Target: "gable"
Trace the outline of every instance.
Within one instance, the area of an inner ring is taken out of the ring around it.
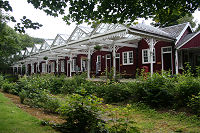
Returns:
[[[185,36],[184,40],[186,41],[182,43],[181,43],[179,47],[181,48],[179,49],[193,48],[195,48],[200,47],[200,32],[198,32],[196,33],[187,34],[189,35]]]

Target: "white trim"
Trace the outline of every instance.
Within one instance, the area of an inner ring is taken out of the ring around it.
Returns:
[[[164,66],[163,55],[164,54],[170,53],[171,55],[171,63],[172,75],[173,73],[173,67],[172,54],[172,46],[166,46],[168,47],[161,47],[161,56],[162,68],[162,72],[164,70]],[[165,48],[171,48],[171,51],[167,52],[163,52],[163,49]]]
[[[65,72],[65,61],[64,60],[60,60],[60,72]]]
[[[111,64],[111,54],[106,54],[106,58],[105,62],[106,66],[106,69],[108,69],[108,65],[107,60],[110,60],[110,67],[112,67]],[[109,59],[108,56],[108,55],[110,55]]]
[[[149,64],[151,62],[150,59],[150,49],[142,49],[142,64]],[[144,62],[144,51],[147,51],[148,62]],[[155,59],[153,62],[154,63],[156,63],[156,52],[155,48],[153,48],[154,54],[153,52]]]
[[[186,25],[180,34],[176,39],[175,45],[178,43],[185,32],[188,27],[190,28],[193,33],[193,30],[189,22],[188,21]]]
[[[179,49],[191,40],[195,37],[200,33],[200,31],[198,31],[195,35],[182,44],[181,45],[176,48]]]
[[[127,52],[122,52],[122,57],[123,65],[133,65],[134,64],[134,57],[133,53],[134,55],[133,51],[125,51]],[[124,63],[124,53],[127,53],[127,63]],[[132,53],[132,57],[133,61],[132,63],[130,63],[129,54],[130,53]]]
[[[96,66],[98,61],[99,63],[100,61],[100,66],[98,70],[99,71],[101,71],[101,59],[101,55],[97,55]],[[97,70],[97,65],[96,68]],[[99,56],[100,58],[98,58]],[[100,60],[99,61],[99,59],[100,59]]]

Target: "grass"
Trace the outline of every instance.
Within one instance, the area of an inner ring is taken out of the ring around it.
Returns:
[[[23,111],[15,105],[7,98],[1,93],[0,94],[0,133],[37,133],[57,133],[52,128],[48,127],[44,127],[40,126],[40,121],[34,117],[27,113]]]
[[[168,113],[170,112],[162,113],[158,112],[153,109],[148,108],[143,105],[143,107],[138,107],[138,105],[132,105],[129,115],[129,119],[131,119],[135,121],[137,123],[133,125],[138,128],[139,128],[139,131],[143,133],[153,133],[157,132],[162,133],[172,133],[176,132],[191,133],[199,133],[200,131],[200,118],[196,116],[188,116],[184,113],[180,113],[174,112]],[[113,112],[113,108],[117,108],[122,111],[125,108],[122,106],[114,106],[110,108],[109,109],[108,111],[112,113]],[[117,116],[120,117],[122,116]]]

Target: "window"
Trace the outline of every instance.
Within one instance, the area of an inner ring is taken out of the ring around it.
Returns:
[[[128,51],[130,52],[123,52],[123,65],[129,65],[133,64],[133,51]]]
[[[101,71],[101,55],[98,55],[97,57],[96,68],[98,71]]]
[[[63,60],[59,63],[61,63],[61,72],[65,72],[64,64],[64,60]]]
[[[87,59],[85,58],[81,58],[81,71],[84,71],[82,72],[87,71]]]
[[[55,72],[55,62],[51,62],[51,72]]]
[[[116,58],[120,58],[120,53],[116,53]]]
[[[72,59],[72,72],[75,72],[76,66],[76,59]]]
[[[106,59],[111,59],[111,55],[109,54],[107,54],[106,57]]]
[[[148,49],[143,49],[142,52],[142,60],[143,64],[150,63],[150,50]],[[155,49],[153,49],[153,63],[155,63],[156,62]]]
[[[44,73],[46,69],[45,70],[46,64],[44,63],[42,63],[42,72]]]

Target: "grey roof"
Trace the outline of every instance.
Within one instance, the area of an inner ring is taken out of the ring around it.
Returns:
[[[175,38],[173,36],[172,37],[170,33],[169,35],[169,33],[162,30],[160,28],[154,27],[150,25],[140,24],[141,23],[134,25],[129,26],[131,27],[130,28],[141,31],[147,32],[153,34],[151,33],[158,35],[167,37],[171,38]]]
[[[197,32],[193,32],[193,33],[188,34],[185,36],[184,37],[184,38],[179,41],[176,46],[177,47],[178,47],[185,43],[189,40],[195,36],[196,36]]]
[[[189,22],[181,24],[180,24],[167,27],[163,28],[159,28],[163,31],[169,33],[172,37],[177,38],[181,33],[185,27],[188,23]]]

